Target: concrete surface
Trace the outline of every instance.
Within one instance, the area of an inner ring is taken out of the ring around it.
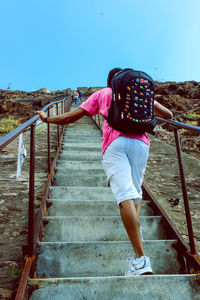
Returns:
[[[59,241],[73,242],[82,241],[98,241],[96,240],[105,241],[119,241],[129,240],[125,229],[119,216],[107,216],[87,217],[89,216],[81,217],[72,217],[50,216],[44,218],[45,226],[43,231],[44,233],[43,241],[50,241],[54,242]],[[140,219],[141,226],[143,227],[143,238],[150,240],[161,239],[165,239],[165,232],[162,225],[162,220],[160,216],[141,216]]]
[[[127,278],[123,276],[119,277],[114,276],[110,277],[100,277],[74,278],[39,280],[36,279],[28,281],[32,288],[36,287],[37,289],[29,300],[51,300],[55,299],[64,300],[75,300],[79,299],[96,300],[149,300],[199,300],[200,290],[200,277],[192,275],[145,275],[143,276],[136,276]]]
[[[134,255],[134,253],[130,242],[120,241],[117,242],[108,241],[104,242],[87,242],[83,243],[79,242],[67,243],[44,243],[46,242],[39,243],[39,248],[38,250],[39,254],[37,266],[38,277],[52,277],[56,278],[61,277],[81,277],[116,276],[123,276],[128,269],[128,265],[127,258]],[[161,241],[144,241],[144,246],[145,252],[150,254],[152,267],[155,274],[174,274],[178,273],[180,266],[177,260],[177,254],[173,246],[176,242],[175,240]]]
[[[84,200],[86,201],[78,200],[75,202],[72,200],[64,200],[52,199],[48,201],[51,205],[48,210],[48,215],[51,216],[75,216],[73,217],[80,216],[118,216],[120,215],[119,208],[118,204],[116,202],[112,201],[96,200],[98,201]],[[141,215],[144,216],[150,216],[154,213],[153,212],[150,206],[151,201],[143,201],[143,203],[141,211]]]

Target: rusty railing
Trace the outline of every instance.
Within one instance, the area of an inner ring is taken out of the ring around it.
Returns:
[[[23,300],[27,298],[27,283],[28,277],[33,271],[33,266],[35,261],[36,253],[36,243],[38,239],[41,240],[42,224],[42,218],[46,211],[46,201],[48,197],[49,192],[49,188],[51,184],[51,179],[55,169],[60,150],[60,148],[64,132],[64,126],[57,125],[57,149],[55,157],[51,164],[50,145],[50,135],[51,137],[50,125],[48,122],[47,127],[47,144],[48,148],[47,153],[47,166],[48,171],[47,180],[45,185],[45,189],[41,204],[35,220],[34,196],[35,186],[35,129],[36,123],[39,118],[39,115],[36,115],[30,119],[6,135],[0,139],[0,150],[2,150],[10,143],[21,134],[30,129],[30,155],[29,178],[29,197],[28,220],[28,240],[27,255],[25,258],[25,264],[15,300]],[[71,104],[71,98],[70,96],[65,99],[53,102],[47,105],[41,110],[45,112],[50,116],[50,108],[56,108],[56,114],[57,116],[59,111],[58,109],[59,105],[61,106],[60,111],[62,113],[69,111]]]

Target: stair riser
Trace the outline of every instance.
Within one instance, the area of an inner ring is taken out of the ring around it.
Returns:
[[[120,217],[76,217],[66,217],[61,218],[57,217],[46,217],[45,220],[49,223],[43,228],[44,236],[44,241],[53,242],[59,241],[66,242],[93,241],[125,241],[129,240],[126,232],[123,225]],[[160,217],[140,217],[140,222],[143,229],[143,238],[147,240],[151,240],[164,239],[165,236]]]
[[[108,185],[107,182],[107,177],[104,175],[90,175],[80,176],[77,174],[76,176],[72,176],[62,175],[56,174],[54,178],[54,185],[58,186],[63,185],[69,186],[86,187],[105,187]],[[60,172],[58,173],[62,173],[64,172]]]
[[[81,145],[86,146],[90,145],[89,144],[93,145],[94,143],[94,141],[98,148],[101,147],[102,141],[102,139],[100,138],[91,139],[90,137],[87,138],[83,136],[81,136],[77,139],[78,138],[73,138],[73,136],[69,136],[71,137],[65,137],[62,141],[62,143],[67,144],[69,144],[78,145],[76,146],[81,147]]]
[[[101,140],[101,135],[100,131],[90,130],[84,130],[78,131],[80,130],[73,131],[75,130],[69,131],[71,130],[67,131],[65,136],[64,141],[67,141],[69,137],[76,139],[82,138],[90,140],[91,142],[97,138],[97,139]]]
[[[120,243],[112,242],[106,243],[96,243],[60,244],[56,243],[48,244],[44,243],[40,244],[37,266],[38,274],[39,277],[52,277],[56,278],[61,277],[80,277],[87,276],[85,277],[98,276],[123,276],[128,268],[127,257],[133,256],[133,250],[130,242],[118,242]],[[150,256],[151,260],[152,268],[156,274],[174,274],[178,272],[179,268],[176,258],[176,251],[172,248],[173,242],[169,241],[146,241],[144,244],[145,253]]]
[[[111,200],[115,201],[111,189],[107,187],[51,187],[50,196],[50,198],[55,199],[66,199],[75,201],[78,200],[89,200],[93,201],[98,200],[104,201]]]
[[[62,145],[62,149],[64,150],[68,150],[70,149],[72,151],[88,151],[86,152],[93,151],[101,151],[101,145],[99,144],[92,144],[88,143],[87,145],[85,142],[85,145],[80,143],[79,145],[71,143],[65,143]]]
[[[105,175],[105,173],[102,166],[101,162],[89,161],[90,162],[82,161],[60,161],[62,162],[58,162],[57,167],[58,172],[60,170],[64,171],[62,172],[67,172],[70,170],[80,171],[84,170],[84,172],[87,171],[92,170],[93,172],[96,171],[98,172],[101,171],[101,173]]]
[[[97,134],[101,135],[101,133],[97,126],[94,123],[93,125],[89,124],[85,123],[87,124],[82,124],[78,126],[70,126],[72,127],[68,126],[66,129],[66,134],[72,133],[74,134],[78,134],[82,133],[87,134],[94,133],[92,134]],[[77,125],[76,123],[75,125]]]
[[[78,176],[80,179],[88,176],[92,176],[96,179],[98,180],[99,177],[104,177],[106,180],[106,176],[104,171],[102,168],[96,169],[87,169],[87,165],[85,166],[83,165],[82,167],[82,164],[78,170],[78,166],[77,165],[77,169],[63,169],[63,167],[61,163],[57,168],[56,177],[59,176],[64,176],[62,175],[69,176],[75,178]],[[81,169],[81,167],[85,168],[86,169]]]
[[[105,202],[99,201],[94,202],[90,201],[68,201],[52,200],[51,202],[50,200],[51,206],[48,210],[47,212],[49,216],[104,216],[119,216],[120,214],[119,207],[116,202],[112,201],[103,201]],[[141,211],[141,216],[149,216],[153,215],[152,209],[148,206],[149,202],[145,201],[147,202],[143,202],[142,208]]]
[[[60,163],[62,160],[67,161],[96,161],[101,162],[102,157],[100,153],[94,151],[90,153],[85,153],[81,151],[79,153],[76,151],[73,153],[69,151],[65,151],[61,153],[60,158]]]
[[[91,123],[87,121],[77,121],[76,123],[70,124],[68,126],[67,125],[66,132],[69,130],[82,130],[86,129],[84,130],[89,130],[94,129],[92,130],[97,130],[97,126],[93,123]]]

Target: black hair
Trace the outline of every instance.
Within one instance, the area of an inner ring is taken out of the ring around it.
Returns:
[[[119,68],[115,68],[111,70],[110,70],[108,75],[107,82],[107,86],[110,87],[111,87],[111,83],[112,79],[116,73],[117,73],[123,69]]]

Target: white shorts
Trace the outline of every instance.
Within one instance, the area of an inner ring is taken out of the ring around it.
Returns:
[[[142,197],[142,190],[141,188],[146,167],[148,159],[149,151],[149,146],[141,140],[128,138],[120,136],[112,142],[108,147],[105,152],[102,159],[102,164],[106,173],[108,181],[116,200],[119,204],[124,201],[134,199],[136,205],[141,201]]]

